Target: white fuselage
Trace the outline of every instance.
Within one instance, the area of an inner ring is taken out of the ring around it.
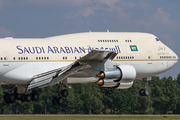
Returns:
[[[29,84],[33,76],[42,73],[55,69],[64,67],[66,66],[87,54],[93,49],[111,50],[117,53],[117,55],[113,61],[118,65],[125,64],[132,65],[136,70],[136,78],[144,78],[153,76],[161,73],[166,71],[171,68],[177,63],[178,59],[177,55],[169,48],[160,41],[154,35],[145,33],[119,33],[99,32],[93,33],[81,33],[65,35],[46,38],[38,39],[17,39],[10,38],[0,39],[1,44],[0,45],[0,84]],[[94,82],[98,79],[90,74],[83,72],[77,73],[68,77],[68,83]]]

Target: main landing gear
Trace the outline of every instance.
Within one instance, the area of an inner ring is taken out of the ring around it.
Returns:
[[[147,78],[143,78],[142,80],[145,87],[146,88],[141,89],[139,93],[141,96],[149,96],[150,94],[150,92],[148,88],[148,83]]]
[[[3,98],[4,98],[5,103],[15,103],[17,99],[18,100],[22,100],[20,101],[23,102],[38,101],[39,100],[39,96],[36,92],[29,94],[18,94],[17,89],[18,88],[12,87],[9,89],[9,92],[4,94]]]
[[[64,89],[63,91],[62,88],[63,84],[61,81],[58,86],[57,93],[58,94],[57,97],[53,97],[52,101],[53,105],[58,105],[56,104],[63,105],[64,101],[63,96],[64,98],[68,96],[68,90]]]

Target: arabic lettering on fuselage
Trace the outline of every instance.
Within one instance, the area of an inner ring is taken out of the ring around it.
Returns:
[[[49,53],[53,54],[64,53],[68,54],[73,53],[88,53],[92,50],[94,49],[99,50],[110,50],[115,52],[118,53],[116,54],[121,53],[120,48],[118,45],[115,45],[115,47],[108,48],[106,47],[101,47],[99,48],[95,47],[87,46],[87,48],[83,47],[67,47],[69,46],[62,47],[52,46],[54,47],[50,46],[47,46],[47,48],[43,47],[23,47],[19,45],[17,46],[16,47],[18,51],[18,54],[43,54],[48,53],[49,55]]]

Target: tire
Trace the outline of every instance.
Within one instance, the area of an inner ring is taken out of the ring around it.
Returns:
[[[26,94],[28,95],[25,95],[25,100],[26,102],[30,102],[32,100],[32,96],[30,94]]]
[[[58,98],[57,98],[56,102],[58,103],[56,104],[63,105],[64,101],[65,100],[61,97],[60,97]]]
[[[144,89],[141,89],[139,92],[140,95],[142,96],[146,95],[144,93]]]
[[[39,95],[37,93],[33,93],[32,96],[32,100],[34,101],[38,101],[39,99]]]
[[[61,91],[62,98],[63,97],[67,97],[68,95],[68,90],[65,89]]]
[[[149,96],[150,94],[150,93],[149,89],[144,89],[144,94],[145,96]]]
[[[10,102],[11,103],[15,103],[16,99],[14,94],[10,94],[9,93],[8,98]]]
[[[22,94],[20,94],[16,93],[15,96],[16,100],[21,100],[21,98]]]
[[[9,99],[8,101],[8,95],[10,94],[6,94],[3,96],[5,103],[10,103]]]
[[[22,97],[20,98],[21,102],[25,102],[25,95],[24,94],[20,96]]]

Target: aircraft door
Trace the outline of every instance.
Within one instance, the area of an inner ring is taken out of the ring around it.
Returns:
[[[149,65],[152,64],[152,53],[153,52],[149,51],[147,52],[148,62]]]
[[[3,61],[3,66],[9,66],[9,53],[7,52],[3,52],[3,59],[2,57]]]

